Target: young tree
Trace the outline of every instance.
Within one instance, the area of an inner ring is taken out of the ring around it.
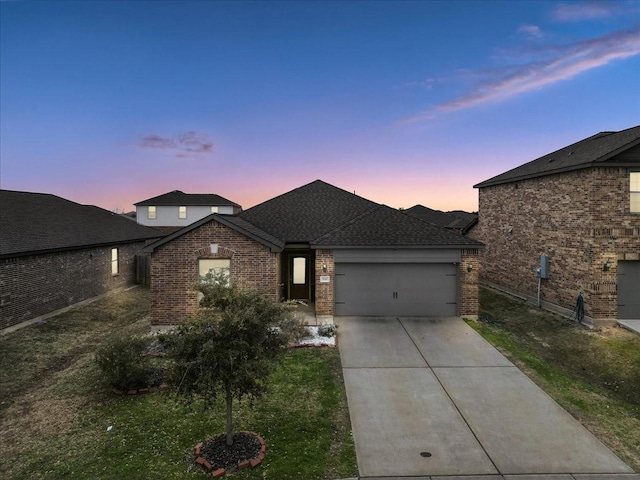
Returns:
[[[201,311],[179,326],[173,339],[170,354],[175,362],[173,377],[177,393],[188,398],[199,394],[204,400],[205,407],[210,406],[216,398],[223,394],[226,404],[226,444],[233,445],[232,399],[258,398],[265,390],[274,362],[281,358],[289,343],[302,337],[306,329],[282,304],[278,304],[253,289],[243,288],[235,283],[229,284],[225,273],[209,277],[195,288],[204,296],[200,301]]]

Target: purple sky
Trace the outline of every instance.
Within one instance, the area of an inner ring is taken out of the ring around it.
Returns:
[[[640,2],[467,1],[283,2],[126,2],[25,1],[0,3],[0,188],[50,193],[81,203],[128,211],[135,202],[176,189],[191,193],[217,193],[247,208],[318,178],[388,206],[407,208],[419,203],[435,209],[477,210],[477,192],[472,185],[602,130],[619,130],[640,124]]]

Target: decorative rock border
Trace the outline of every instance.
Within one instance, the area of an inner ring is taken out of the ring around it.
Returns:
[[[241,470],[249,467],[254,468],[258,466],[264,459],[266,451],[266,445],[262,437],[255,432],[249,431],[237,432],[240,433],[248,433],[256,437],[260,443],[260,452],[256,458],[239,462],[237,466],[238,470]],[[194,449],[196,457],[195,462],[203,466],[207,471],[211,472],[211,476],[215,478],[225,475],[227,473],[225,468],[220,468],[212,472],[213,468],[209,461],[200,455],[203,442],[201,442],[196,445]]]
[[[153,392],[157,390],[163,390],[168,388],[168,385],[165,383],[163,383],[156,387],[145,388],[126,390],[128,391],[121,390],[114,387],[112,390],[115,395],[120,396],[130,396],[146,394]]]

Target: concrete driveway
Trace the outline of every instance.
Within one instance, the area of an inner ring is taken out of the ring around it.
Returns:
[[[534,480],[520,475],[533,475],[555,480],[640,480],[640,475],[627,475],[634,472],[531,381],[524,374],[459,318],[422,318],[338,317],[340,352],[356,450],[360,478],[389,480],[410,477],[416,480],[446,476],[490,475],[494,479],[518,474],[520,480]]]

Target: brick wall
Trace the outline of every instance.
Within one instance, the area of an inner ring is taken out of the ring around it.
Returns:
[[[463,249],[461,252],[461,261],[458,266],[459,292],[460,303],[458,315],[468,318],[472,318],[477,319],[479,307],[479,276],[480,270],[479,249]]]
[[[111,290],[133,284],[135,279],[135,255],[145,246],[144,242],[117,245],[119,252],[119,273],[115,276],[111,274],[111,246],[5,259],[0,259],[0,329],[5,328],[106,293]]]
[[[254,286],[272,297],[274,301],[278,301],[280,294],[278,265],[280,261],[280,254],[271,252],[269,248],[213,220],[160,247],[153,253],[151,263],[151,325],[172,325],[180,323],[184,317],[198,310],[198,295],[194,288],[198,280],[198,260],[208,258],[226,258],[231,260],[230,276],[232,281]],[[211,254],[210,244],[218,244],[218,254]]]
[[[315,309],[316,315],[334,315],[334,299],[335,277],[335,270],[332,250],[316,250],[315,269]],[[327,275],[330,279],[330,283],[320,283],[320,275]],[[326,265],[327,271],[323,272],[323,265]]]
[[[597,325],[609,324],[616,318],[617,308],[616,280],[618,260],[635,260],[640,249],[640,215],[629,213],[629,174],[627,168],[593,168],[527,180],[520,182],[481,188],[479,194],[479,222],[470,235],[486,244],[486,249],[481,253],[483,269],[481,279],[532,299],[537,297],[538,281],[534,271],[541,255],[549,255],[550,278],[541,280],[541,300],[551,307],[559,307],[559,311],[571,313],[575,306],[578,294],[583,291],[587,320]],[[604,272],[603,266],[608,259],[612,260],[612,268]]]

